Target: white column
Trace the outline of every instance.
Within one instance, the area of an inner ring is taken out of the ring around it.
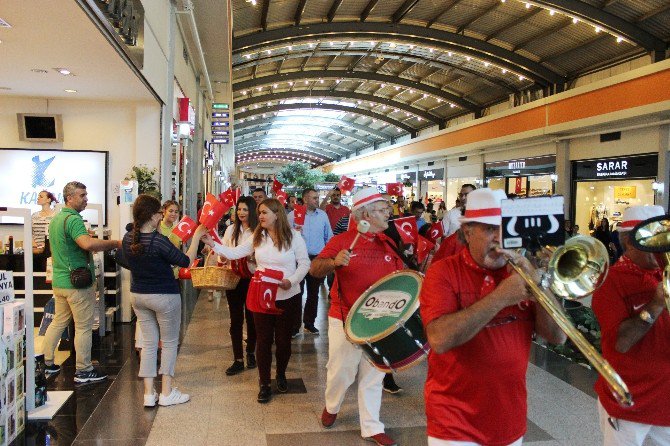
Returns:
[[[571,219],[571,170],[569,153],[570,151],[569,140],[556,141],[556,168],[555,172],[558,177],[555,186],[555,193],[564,196],[564,205],[565,219]]]
[[[172,129],[174,101],[174,79],[175,49],[176,18],[174,6],[169,1],[166,5],[169,9],[167,65],[167,91],[166,102],[162,107],[161,147],[160,156],[160,187],[163,199],[169,199],[171,195],[172,155]]]

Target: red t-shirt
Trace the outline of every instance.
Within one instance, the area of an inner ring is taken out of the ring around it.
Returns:
[[[506,307],[495,316],[488,325],[467,342],[442,354],[431,351],[428,358],[428,374],[424,392],[425,397],[428,435],[439,439],[474,442],[493,446],[510,444],[523,436],[526,430],[527,401],[526,394],[526,374],[532,334],[534,330],[535,310],[532,304],[525,309],[515,306]],[[420,295],[420,310],[424,327],[443,315],[455,313],[470,306],[484,297],[501,281],[509,275],[506,268],[493,271],[482,268],[475,264],[468,249],[463,249],[460,253],[443,259],[431,265],[427,272]]]
[[[438,250],[433,257],[432,262],[436,262],[441,259],[458,253],[466,246],[459,240],[458,233],[454,233],[443,240]]]
[[[634,401],[634,405],[626,409],[617,403],[605,381],[600,376],[594,387],[602,404],[610,416],[640,423],[670,427],[670,314],[664,310],[646,335],[626,353],[617,353],[615,346],[619,326],[623,321],[640,313],[641,309],[653,298],[658,284],[661,279],[661,269],[643,270],[623,255],[616,264],[611,267],[604,283],[593,295],[592,306],[601,327],[603,357],[608,360],[627,385]]]
[[[361,235],[354,249],[348,266],[337,268],[335,272],[335,281],[330,291],[331,299],[331,304],[328,315],[341,320],[345,320],[350,308],[363,293],[379,279],[393,272],[404,268],[403,262],[387,243],[393,243],[390,238],[381,233]],[[357,233],[355,228],[346,232],[333,237],[319,254],[317,258],[334,258],[341,250],[349,248]],[[383,242],[386,238],[389,242]],[[342,290],[339,296],[338,290]]]
[[[332,230],[334,230],[338,222],[341,218],[350,214],[350,210],[346,206],[342,205],[338,208],[331,204],[329,204],[325,207],[325,211],[328,217]]]

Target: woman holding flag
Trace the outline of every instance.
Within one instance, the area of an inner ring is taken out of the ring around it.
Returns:
[[[252,313],[244,306],[251,278],[256,269],[255,264],[246,257],[231,261],[232,269],[241,277],[236,288],[226,292],[230,316],[230,333],[234,356],[234,362],[226,371],[226,375],[230,376],[238,374],[244,370],[243,340],[243,326],[246,318],[247,330],[246,348],[247,358],[247,368],[251,369],[256,367],[255,351],[256,343],[256,333]],[[235,247],[242,244],[251,237],[258,224],[255,200],[249,196],[245,196],[238,199],[235,209],[235,216],[234,223],[227,228],[223,237],[222,244],[229,247]]]
[[[247,297],[247,307],[252,311],[257,335],[256,355],[259,373],[260,390],[257,399],[260,404],[270,402],[272,392],[270,385],[273,340],[276,345],[276,387],[278,392],[284,393],[289,389],[285,374],[291,354],[291,332],[292,318],[301,304],[300,283],[308,272],[310,264],[305,243],[301,235],[290,227],[283,205],[277,199],[266,199],[258,205],[258,216],[259,224],[254,231],[252,236],[236,247],[230,247],[217,243],[208,234],[203,238],[204,242],[213,248],[216,253],[230,260],[243,258],[254,254],[258,268],[251,282]]]

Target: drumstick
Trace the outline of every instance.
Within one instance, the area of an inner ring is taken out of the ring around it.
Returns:
[[[364,220],[362,220],[358,223],[357,227],[357,231],[358,231],[353,241],[348,250],[351,253],[361,234],[364,234],[368,232],[370,228],[370,223]]]

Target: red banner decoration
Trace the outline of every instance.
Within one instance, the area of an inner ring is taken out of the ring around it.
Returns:
[[[404,244],[416,244],[418,236],[418,229],[415,216],[407,216],[409,217],[404,217],[393,220],[393,224],[394,223]]]
[[[217,199],[213,194],[208,193],[200,216],[200,222],[209,229],[215,228],[225,213],[227,209],[225,205],[219,201]]]
[[[342,176],[340,180],[337,185],[341,192],[345,192],[353,190],[355,184],[355,180],[352,179],[345,176]]]
[[[172,232],[185,243],[193,236],[198,225],[194,220],[187,216],[183,216],[182,218],[172,231]]]
[[[283,189],[283,184],[280,182],[275,178],[274,180],[273,178],[272,191],[276,193]]]
[[[225,207],[224,213],[228,211],[231,207],[235,206],[236,202],[235,196],[235,192],[233,189],[229,188],[229,189],[219,195],[219,199],[221,202]]]
[[[187,268],[180,268],[178,272],[178,278],[184,280],[189,280],[191,279],[191,275],[190,268],[192,268],[197,267],[200,261],[200,259],[195,259],[191,265]]]
[[[436,245],[422,236],[418,236],[417,248],[416,253],[418,264],[422,264],[434,247]]]
[[[235,260],[230,261],[231,268],[233,272],[242,278],[246,279],[250,279],[254,275],[250,271],[248,264],[248,257],[243,257],[243,258]]]
[[[241,192],[241,188],[239,187],[234,190],[235,203],[237,203],[239,200],[242,194]]]
[[[348,223],[347,231],[353,230],[357,230],[357,223],[354,218],[350,215],[347,217],[349,218]]]
[[[280,191],[275,192],[276,199],[279,200],[282,205],[285,206],[288,198],[288,196],[286,192],[282,190],[278,190]]]
[[[247,295],[246,304],[248,309],[253,312],[271,314],[280,314],[284,311],[278,308],[275,305],[279,285],[283,278],[283,272],[278,270],[266,269],[263,271],[257,270],[251,280]]]
[[[517,177],[515,180],[515,194],[520,194],[522,191],[522,179],[521,177]]]
[[[394,196],[399,196],[403,194],[403,183],[397,182],[395,183],[388,183],[386,184],[386,188],[387,194]]]
[[[428,232],[428,238],[434,243],[435,243],[441,238],[444,236],[444,232],[443,225],[441,221],[432,224],[429,231]]]
[[[294,207],[294,224],[297,226],[303,226],[305,223],[306,212],[307,212],[306,206],[302,205],[295,204]]]

